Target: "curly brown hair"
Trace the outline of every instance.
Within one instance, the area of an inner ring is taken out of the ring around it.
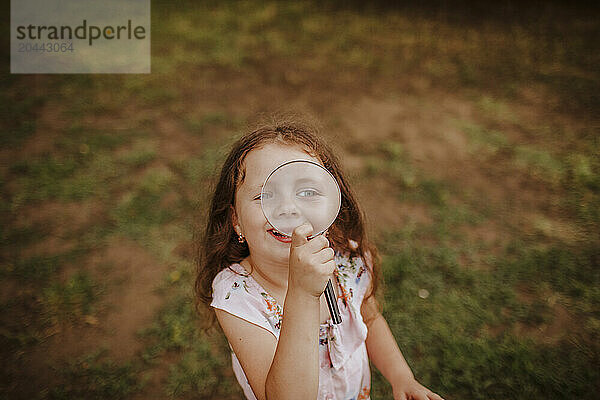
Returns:
[[[378,286],[379,274],[377,250],[367,239],[363,219],[363,215],[342,171],[338,160],[332,151],[319,137],[317,128],[306,122],[295,119],[276,121],[266,124],[243,136],[234,143],[223,165],[214,193],[209,211],[204,235],[198,247],[197,262],[198,268],[195,286],[197,305],[204,305],[208,307],[212,299],[212,281],[221,270],[241,261],[250,254],[246,243],[240,243],[232,222],[232,211],[235,207],[235,196],[238,186],[243,182],[245,175],[244,161],[248,153],[269,143],[279,143],[299,146],[312,156],[320,160],[325,168],[332,173],[339,185],[341,192],[341,208],[337,218],[329,230],[329,240],[335,250],[353,256],[358,256],[367,261],[373,284],[368,296],[373,296]],[[208,313],[208,327],[214,324],[214,313]]]

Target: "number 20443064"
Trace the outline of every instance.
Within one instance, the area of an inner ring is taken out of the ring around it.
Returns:
[[[54,53],[63,52],[61,53],[69,52],[73,52],[74,50],[72,42],[64,42],[60,43],[54,42],[43,42],[39,43],[35,42],[33,43],[29,42],[27,43],[19,43],[18,50],[20,52],[47,52]]]

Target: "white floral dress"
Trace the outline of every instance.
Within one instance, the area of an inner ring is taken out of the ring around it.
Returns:
[[[320,326],[319,339],[315,338],[315,345],[319,346],[320,366],[318,400],[363,400],[370,399],[370,367],[365,343],[367,328],[361,317],[360,308],[365,295],[370,285],[371,277],[361,258],[349,258],[338,253],[335,258],[336,264],[335,274],[338,285],[338,304],[342,320],[342,324],[336,325],[329,320]],[[278,340],[283,316],[283,307],[247,273],[241,264],[234,264],[218,273],[213,282],[213,298],[211,306],[225,311],[260,327],[274,335]],[[238,359],[232,350],[232,364],[235,375],[247,398],[252,400],[256,399]]]

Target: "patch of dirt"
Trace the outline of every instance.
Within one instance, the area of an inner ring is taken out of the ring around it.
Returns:
[[[162,281],[168,268],[160,263],[140,245],[128,239],[116,237],[109,242],[104,250],[91,256],[83,268],[89,270],[98,282],[106,284],[107,292],[99,299],[101,310],[98,315],[85,319],[83,325],[56,327],[52,335],[37,346],[33,347],[30,353],[19,355],[13,366],[27,371],[28,380],[20,380],[18,384],[24,386],[15,389],[18,394],[36,393],[56,381],[55,372],[52,368],[103,348],[109,351],[108,356],[117,362],[130,360],[143,348],[143,344],[137,337],[137,331],[149,325],[163,298],[155,290]]]
[[[178,122],[172,119],[163,118],[158,121],[157,130],[159,141],[159,148],[158,152],[159,156],[171,160],[183,160],[195,154],[200,153],[203,149],[203,141],[198,137],[185,132]]]
[[[500,255],[512,237],[506,229],[500,226],[493,220],[486,220],[485,222],[475,225],[465,225],[460,227],[460,232],[466,236],[467,243],[477,243],[481,246],[473,251],[476,252],[468,259],[462,255],[459,260],[461,265],[477,269],[488,268],[484,261],[484,257]]]
[[[30,207],[24,207],[15,217],[14,226],[18,228],[38,227],[44,231],[45,235],[44,239],[26,248],[27,257],[38,255],[60,254],[72,249],[76,246],[79,239],[79,234],[105,218],[105,206],[98,200],[89,200],[82,202],[60,202],[56,201],[46,202]]]
[[[551,345],[560,342],[572,334],[576,333],[581,323],[564,305],[559,302],[560,295],[550,290],[544,290],[540,293],[525,284],[516,286],[516,296],[519,302],[525,306],[531,306],[537,302],[542,301],[544,306],[538,311],[543,313],[542,317],[544,322],[538,323],[534,323],[516,322],[509,328],[503,325],[497,326],[489,326],[485,329],[493,336],[497,336],[506,332],[507,329],[511,329],[511,333],[519,337],[526,336],[532,338],[537,342]]]
[[[98,200],[90,200],[82,202],[70,202],[48,201],[28,207],[23,207],[16,216],[15,227],[25,227],[33,225],[48,225],[52,227],[54,233],[62,235],[78,230],[87,225],[96,217],[102,213],[103,207],[102,203]]]
[[[476,102],[431,86],[426,80],[407,78],[410,88],[405,93],[390,95],[407,84],[398,82],[383,89],[374,84],[363,88],[362,83],[341,87],[338,81],[308,80],[300,85],[289,83],[276,64],[269,75],[254,76],[249,72],[238,74],[228,74],[226,84],[217,75],[211,85],[200,80],[188,88],[190,95],[189,110],[206,109],[226,109],[235,115],[255,115],[261,112],[274,112],[279,104],[317,116],[327,128],[321,132],[340,156],[347,171],[359,171],[362,166],[360,156],[344,149],[351,142],[358,148],[392,140],[401,143],[415,166],[434,178],[464,188],[489,207],[494,215],[519,229],[533,229],[529,219],[524,217],[533,213],[555,216],[557,194],[546,185],[518,169],[506,158],[483,158],[471,152],[468,136],[454,123],[459,120],[477,122],[485,117]],[[378,182],[377,190],[372,190],[373,186],[356,184],[355,187],[371,226],[380,227],[383,221],[395,227],[405,223],[402,216],[404,212],[399,202],[377,195],[387,189],[384,182]],[[189,147],[189,137],[171,122],[165,121],[161,130]],[[472,235],[482,234],[487,243],[491,236],[500,241],[507,237],[507,231],[491,232],[498,227],[493,225],[474,229]],[[524,109],[522,118],[533,118],[533,124],[544,120],[546,114],[534,104]],[[509,121],[503,129],[511,139],[523,138],[528,135]],[[175,155],[184,154],[186,150],[175,144],[166,153]],[[388,202],[383,208],[381,201]]]
[[[114,358],[119,359],[128,359],[141,349],[141,344],[136,337],[136,332],[150,322],[162,299],[156,291],[157,286],[162,282],[168,267],[157,262],[155,258],[138,244],[130,240],[116,237],[109,245],[102,256],[91,262],[96,265],[110,265],[110,280],[118,282],[114,289],[110,291],[102,301],[110,306],[110,312],[99,321],[99,325],[109,336],[102,341],[109,347]]]
[[[515,228],[535,231],[528,216],[541,213],[555,218],[559,216],[560,211],[557,207],[559,196],[553,188],[514,166],[509,158],[482,158],[470,151],[468,138],[453,122],[459,120],[477,120],[478,110],[473,103],[452,94],[430,90],[427,96],[417,97],[409,95],[396,98],[376,99],[366,97],[354,102],[343,101],[337,108],[337,113],[344,116],[342,129],[354,143],[383,142],[393,140],[402,144],[413,165],[438,180],[448,182],[454,186],[460,188],[490,209],[496,217],[503,219]],[[380,213],[379,207],[367,204],[368,212],[375,214]],[[576,237],[576,233],[561,235],[562,240]],[[501,237],[507,232],[496,232],[495,237]],[[485,235],[492,235],[491,226]],[[391,208],[397,209],[398,203]]]
[[[552,314],[551,321],[537,326],[532,326],[517,322],[513,329],[515,336],[527,336],[535,339],[537,343],[554,344],[559,342],[563,339],[567,337],[577,329],[576,327],[580,325],[564,306],[556,303],[552,308]]]
[[[426,205],[411,203],[400,203],[398,200],[398,188],[386,179],[374,177],[374,178],[354,184],[357,200],[365,214],[365,221],[369,236],[376,238],[381,234],[398,230],[407,225],[430,225],[433,220]]]
[[[63,117],[64,110],[64,106],[51,102],[47,102],[41,109],[36,120],[36,131],[31,137],[27,139],[18,153],[20,157],[27,158],[37,155],[51,152],[54,148],[55,144],[55,140],[61,136],[67,127],[67,119]]]
[[[583,242],[585,240],[584,233],[579,230],[572,222],[558,216],[556,217],[551,217],[538,213],[534,213],[527,216],[528,223],[536,233],[540,233],[551,239],[556,239],[563,242],[570,243],[574,243],[579,241]]]
[[[54,148],[54,142],[64,131],[68,119],[63,117],[63,113],[65,109],[63,105],[52,101],[47,101],[39,107],[35,109],[33,117],[35,124],[35,131],[17,147],[0,147],[0,170],[2,173],[16,161],[23,159],[34,157],[41,154],[51,152]],[[24,80],[14,88],[8,90],[7,94],[16,101],[26,96],[38,97],[47,95],[47,90],[46,79],[40,75],[30,75],[27,80]],[[18,95],[8,94],[14,90],[21,93]],[[27,87],[18,87],[22,84]]]

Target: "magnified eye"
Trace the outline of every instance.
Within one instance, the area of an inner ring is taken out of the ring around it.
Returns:
[[[313,189],[303,189],[299,191],[295,194],[299,197],[305,197],[303,198],[313,197],[319,195],[319,192]]]
[[[264,199],[262,200],[267,200],[273,197],[271,192],[264,192],[259,194],[253,199],[255,200],[259,200]]]

